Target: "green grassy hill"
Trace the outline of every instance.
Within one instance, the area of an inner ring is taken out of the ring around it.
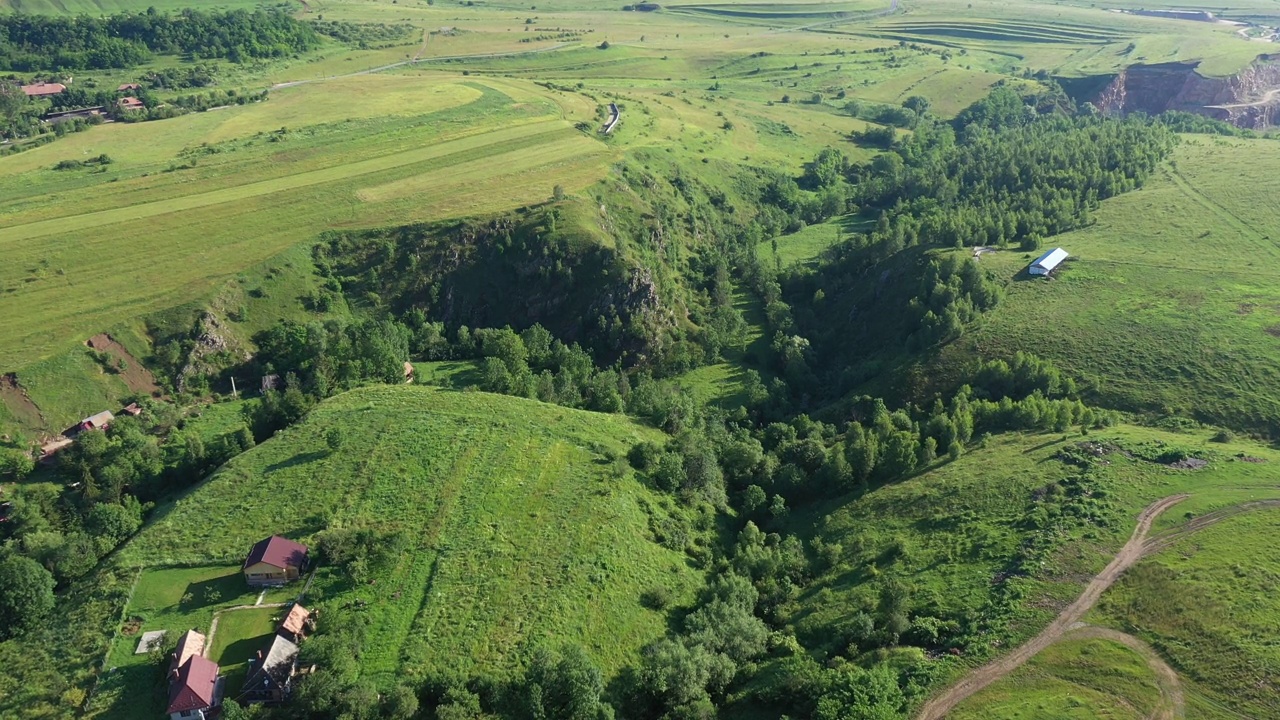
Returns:
[[[896,577],[909,587],[913,623],[919,616],[966,620],[982,630],[962,644],[962,653],[921,661],[911,673],[939,686],[1040,631],[1129,538],[1139,511],[1156,499],[1185,492],[1191,496],[1158,519],[1152,535],[1186,526],[1188,519],[1257,499],[1280,497],[1273,475],[1280,453],[1251,443],[1210,443],[1208,431],[1180,434],[1121,425],[1086,437],[1049,434],[999,436],[958,460],[856,497],[794,513],[789,528],[840,546],[839,561],[815,580],[788,610],[788,622],[799,637],[845,655],[853,633],[849,620],[856,612],[876,613],[877,595],[886,580]],[[1132,634],[1154,647],[1178,675],[1184,692],[1204,706],[1230,706],[1259,718],[1280,712],[1273,693],[1248,683],[1276,659],[1262,629],[1280,613],[1280,605],[1265,588],[1274,582],[1269,544],[1280,516],[1274,509],[1260,509],[1226,519],[1144,560],[1104,595],[1087,622]],[[1155,678],[1134,650],[1105,644],[1106,638],[1066,638],[1023,668],[959,707],[963,718],[1125,717],[1124,706],[1153,706],[1160,697]],[[1080,468],[1059,458],[1083,441],[1104,449],[1103,460],[1082,480]],[[1177,470],[1149,459],[1176,448],[1210,459],[1206,469]],[[1209,606],[1192,598],[1216,598]]]
[[[1280,145],[1272,141],[1186,136],[1171,158],[1142,189],[1107,201],[1099,208],[1093,226],[1046,240],[1046,247],[1062,246],[1073,256],[1051,281],[1030,281],[1023,271],[1034,255],[1013,250],[983,255],[980,263],[1009,279],[1007,299],[987,315],[980,327],[944,350],[934,367],[943,374],[974,353],[1001,358],[1022,350],[1050,359],[1065,372],[1093,384],[1092,397],[1106,406],[1155,413],[1176,413],[1247,430],[1276,434],[1275,418],[1280,417],[1280,307],[1276,209],[1266,168],[1280,160]]]
[[[672,588],[674,598],[688,598],[701,581],[683,554],[653,542],[649,525],[668,518],[668,502],[639,484],[619,456],[635,441],[662,439],[660,434],[622,417],[589,413],[511,397],[409,386],[366,388],[325,401],[303,422],[229,463],[213,477],[168,507],[118,554],[118,564],[141,567],[185,566],[230,568],[160,583],[177,595],[188,581],[194,590],[186,613],[166,609],[176,600],[144,589],[160,582],[146,570],[124,615],[140,615],[143,630],[204,626],[212,610],[237,603],[245,588],[234,570],[253,541],[274,533],[308,542],[325,527],[366,528],[382,533],[402,532],[410,543],[391,565],[358,584],[337,568],[321,567],[306,603],[326,609],[365,601],[368,630],[360,671],[383,684],[444,670],[471,672],[509,670],[534,643],[572,641],[583,645],[609,676],[634,658],[636,650],[665,631],[665,616],[641,606],[640,594],[659,585]],[[120,635],[113,642],[109,663],[123,669],[109,677],[95,701],[95,714],[128,718],[148,686],[151,669],[131,651],[138,638]],[[209,602],[202,592],[206,582],[222,582],[228,589]],[[325,436],[335,428],[345,436],[340,452],[330,451]]]

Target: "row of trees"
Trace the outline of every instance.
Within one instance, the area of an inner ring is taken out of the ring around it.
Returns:
[[[100,17],[81,16],[65,17],[19,14],[0,15],[0,69],[21,71],[102,69],[134,67],[144,62],[153,54],[180,54],[202,59],[225,58],[235,62],[292,55],[319,45],[319,37],[311,24],[298,21],[282,10],[235,10],[210,12],[188,9],[173,15],[151,9],[142,14],[124,13]]]

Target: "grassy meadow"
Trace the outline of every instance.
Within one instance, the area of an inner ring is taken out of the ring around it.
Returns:
[[[1095,215],[1095,225],[1050,239],[1047,246],[1061,246],[1073,256],[1051,281],[1029,281],[1024,270],[1035,254],[1011,250],[982,255],[981,263],[1010,279],[1007,299],[985,318],[981,326],[944,352],[936,367],[944,368],[975,348],[998,357],[1029,349],[1091,385],[1091,392],[1111,405],[1152,412],[1191,415],[1207,421],[1244,421],[1261,429],[1280,411],[1280,396],[1273,391],[1280,383],[1280,308],[1275,260],[1280,249],[1273,237],[1280,210],[1272,198],[1266,169],[1273,158],[1280,161],[1280,144],[1267,140],[1229,140],[1187,135],[1171,160],[1142,189],[1106,202]]]
[[[369,527],[381,532],[406,531],[414,547],[368,584],[358,584],[337,570],[323,567],[306,603],[320,607],[367,601],[368,637],[361,660],[362,671],[382,683],[446,668],[498,670],[519,662],[521,648],[540,641],[581,642],[609,675],[633,658],[639,646],[663,633],[665,616],[641,606],[640,593],[657,586],[673,587],[674,597],[685,600],[701,581],[682,553],[665,549],[649,539],[649,522],[672,512],[670,502],[637,483],[622,457],[633,442],[662,436],[623,417],[590,413],[503,396],[408,386],[359,389],[326,401],[303,422],[231,462],[202,484],[157,513],[154,520],[117,555],[119,565],[146,568],[127,613],[144,617],[144,630],[178,623],[170,606],[179,605],[181,623],[206,628],[214,608],[254,600],[238,574],[238,562],[253,542],[268,534],[282,534],[306,542],[326,527]],[[265,626],[261,618],[235,611],[221,615],[213,649],[232,662],[235,649]],[[132,683],[106,684],[91,714],[121,718]],[[346,441],[339,454],[328,450],[324,436],[330,428],[344,429]],[[227,583],[220,602],[210,603],[199,582]],[[129,637],[116,640],[112,664],[128,665]],[[180,602],[186,587],[200,607],[186,612]],[[161,593],[154,579],[166,573],[176,576]],[[234,631],[222,638],[228,618]],[[206,570],[185,569],[200,562]]]

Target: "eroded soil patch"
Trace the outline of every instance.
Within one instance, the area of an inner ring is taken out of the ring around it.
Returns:
[[[159,392],[159,388],[152,373],[122,345],[106,333],[101,333],[89,339],[86,344],[92,349],[109,356],[119,375],[131,392],[153,395]],[[123,367],[119,364],[123,360]]]

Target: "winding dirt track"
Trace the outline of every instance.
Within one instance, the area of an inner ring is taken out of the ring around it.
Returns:
[[[1131,635],[1113,629],[1082,624],[1078,624],[1070,629],[1065,637],[1071,639],[1105,639],[1119,643],[1133,650],[1143,657],[1155,678],[1161,694],[1161,704],[1148,716],[1148,720],[1177,720],[1185,717],[1185,700],[1180,681],[1176,673],[1159,655],[1154,649],[1141,640]]]
[[[1137,524],[1129,540],[1103,571],[1093,578],[1080,596],[1061,612],[1047,628],[1015,650],[973,671],[956,683],[927,702],[916,717],[916,720],[942,720],[958,704],[1018,668],[1043,649],[1059,639],[1092,608],[1102,594],[1126,570],[1146,554],[1146,536],[1154,520],[1165,510],[1188,497],[1185,493],[1164,498],[1151,504],[1139,515]]]

